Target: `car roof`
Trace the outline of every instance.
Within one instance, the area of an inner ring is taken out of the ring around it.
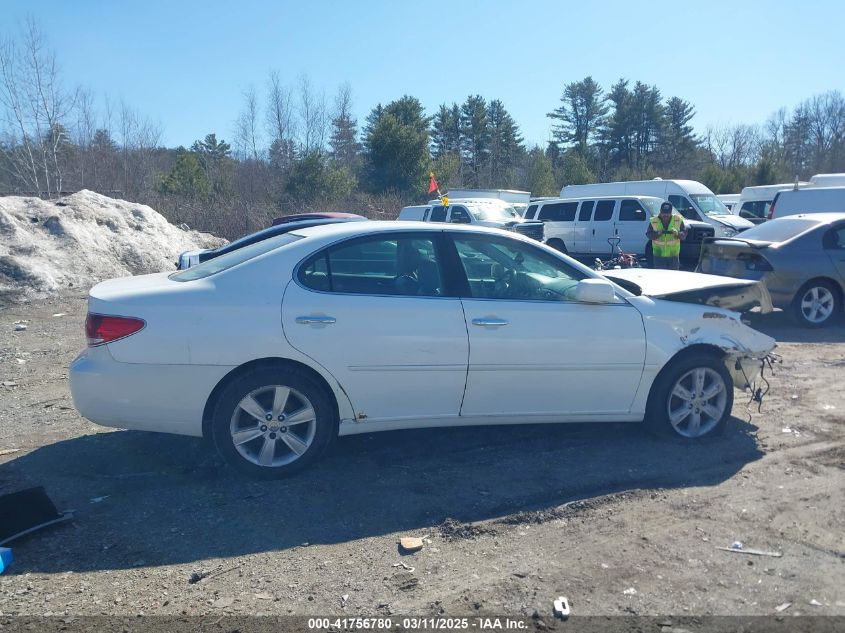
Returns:
[[[272,221],[274,226],[305,220],[320,219],[366,219],[363,215],[349,212],[311,212],[307,213],[293,214],[276,218]]]
[[[804,213],[781,216],[768,221],[771,222],[789,219],[796,219],[796,218],[817,220],[819,224],[830,224],[837,221],[845,220],[845,212],[826,212],[822,213]]]
[[[372,233],[391,232],[424,231],[462,231],[470,233],[487,233],[495,235],[501,235],[503,231],[499,229],[474,225],[466,225],[436,222],[398,221],[388,221],[351,222],[330,224],[297,229],[290,233],[302,237],[344,237],[354,235],[364,235]],[[516,237],[523,237],[519,234],[507,231],[507,234]]]
[[[537,201],[538,204],[581,201],[584,200],[588,201],[592,200],[621,199],[633,199],[637,200],[646,199],[651,199],[664,200],[658,196],[639,194],[605,194],[603,195],[586,195],[563,198],[559,197],[542,199]]]

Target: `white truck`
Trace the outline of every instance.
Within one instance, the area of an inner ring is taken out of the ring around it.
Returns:
[[[531,199],[531,192],[517,190],[497,189],[450,189],[447,194],[448,199],[497,199],[509,203],[522,216],[525,210],[529,204]]]
[[[603,197],[625,195],[650,196],[658,197],[671,203],[686,219],[706,222],[714,227],[715,237],[730,237],[753,226],[750,221],[732,214],[710,189],[697,181],[685,180],[665,180],[658,178],[652,180],[603,183],[564,186],[559,197],[568,199],[590,197]]]
[[[448,199],[448,206],[443,206],[440,200],[432,200],[426,205],[407,206],[401,210],[397,219],[401,221],[415,221],[478,225],[516,232],[542,242],[544,235],[544,222],[525,220],[509,203],[493,198],[465,199]]]

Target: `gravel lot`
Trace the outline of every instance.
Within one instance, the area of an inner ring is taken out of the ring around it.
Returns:
[[[845,327],[812,332],[792,327],[782,313],[755,318],[754,326],[777,338],[782,358],[761,414],[739,395],[725,436],[697,447],[666,443],[643,434],[635,425],[546,425],[412,431],[342,438],[318,466],[279,483],[250,481],[227,471],[203,441],[190,438],[103,429],[81,418],[73,409],[66,381],[67,365],[83,345],[84,298],[67,297],[0,310],[0,493],[43,484],[60,509],[75,509],[74,521],[14,543],[15,564],[0,579],[1,615],[271,614],[368,615],[391,614],[506,614],[549,618],[553,598],[566,594],[574,614],[778,614],[845,615]],[[755,549],[782,552],[780,559],[717,550],[736,541]],[[414,555],[401,555],[396,544],[401,536],[424,536],[425,548]],[[26,331],[14,331],[18,320],[26,320]]]

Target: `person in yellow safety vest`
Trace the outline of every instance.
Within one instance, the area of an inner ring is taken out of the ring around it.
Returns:
[[[652,243],[652,249],[653,269],[665,269],[678,270],[681,242],[688,232],[682,217],[673,208],[669,202],[663,202],[660,208],[659,214],[651,218],[646,235]]]

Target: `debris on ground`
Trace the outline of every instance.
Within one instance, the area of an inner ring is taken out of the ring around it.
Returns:
[[[788,609],[792,606],[792,602],[785,602],[774,608],[778,612],[782,612]]]
[[[405,570],[410,572],[414,572],[415,571],[415,567],[408,565],[407,564],[403,562],[398,562],[400,563],[395,563],[391,566],[394,567],[400,567]]]
[[[14,330],[17,331],[26,331],[28,327],[26,323],[22,321],[18,321],[14,323]]]
[[[7,449],[0,449],[0,456],[3,456],[16,453],[20,451],[22,449],[16,448],[11,448]]]
[[[99,503],[108,498],[111,495],[105,495],[103,496],[95,497],[90,499],[90,503]]]
[[[424,547],[424,543],[422,538],[416,537],[400,537],[400,546],[403,551],[408,553],[412,553],[420,550]]]
[[[635,595],[637,594],[637,590],[635,588],[631,587],[621,592],[625,595]]]
[[[562,619],[567,619],[570,614],[570,608],[568,600],[565,596],[560,596],[553,602],[554,610],[554,615]]]
[[[0,547],[0,575],[12,564],[13,560],[13,556],[11,548]]]
[[[43,487],[35,487],[0,496],[0,545],[4,545],[28,534],[73,518],[73,514],[69,512],[59,513]]]
[[[716,546],[716,549],[726,551],[751,555],[775,557],[782,557],[782,553],[780,552],[757,550],[758,549],[744,548],[742,543],[737,541],[733,543],[728,547]]]
[[[7,380],[2,382],[3,387],[8,387],[10,388],[19,386],[17,382],[15,381],[11,381]]]
[[[810,599],[809,604],[812,606],[822,606],[824,605],[820,602],[814,599]]]
[[[215,608],[224,608],[232,606],[234,602],[234,598],[230,596],[225,596],[211,602],[211,606]]]

